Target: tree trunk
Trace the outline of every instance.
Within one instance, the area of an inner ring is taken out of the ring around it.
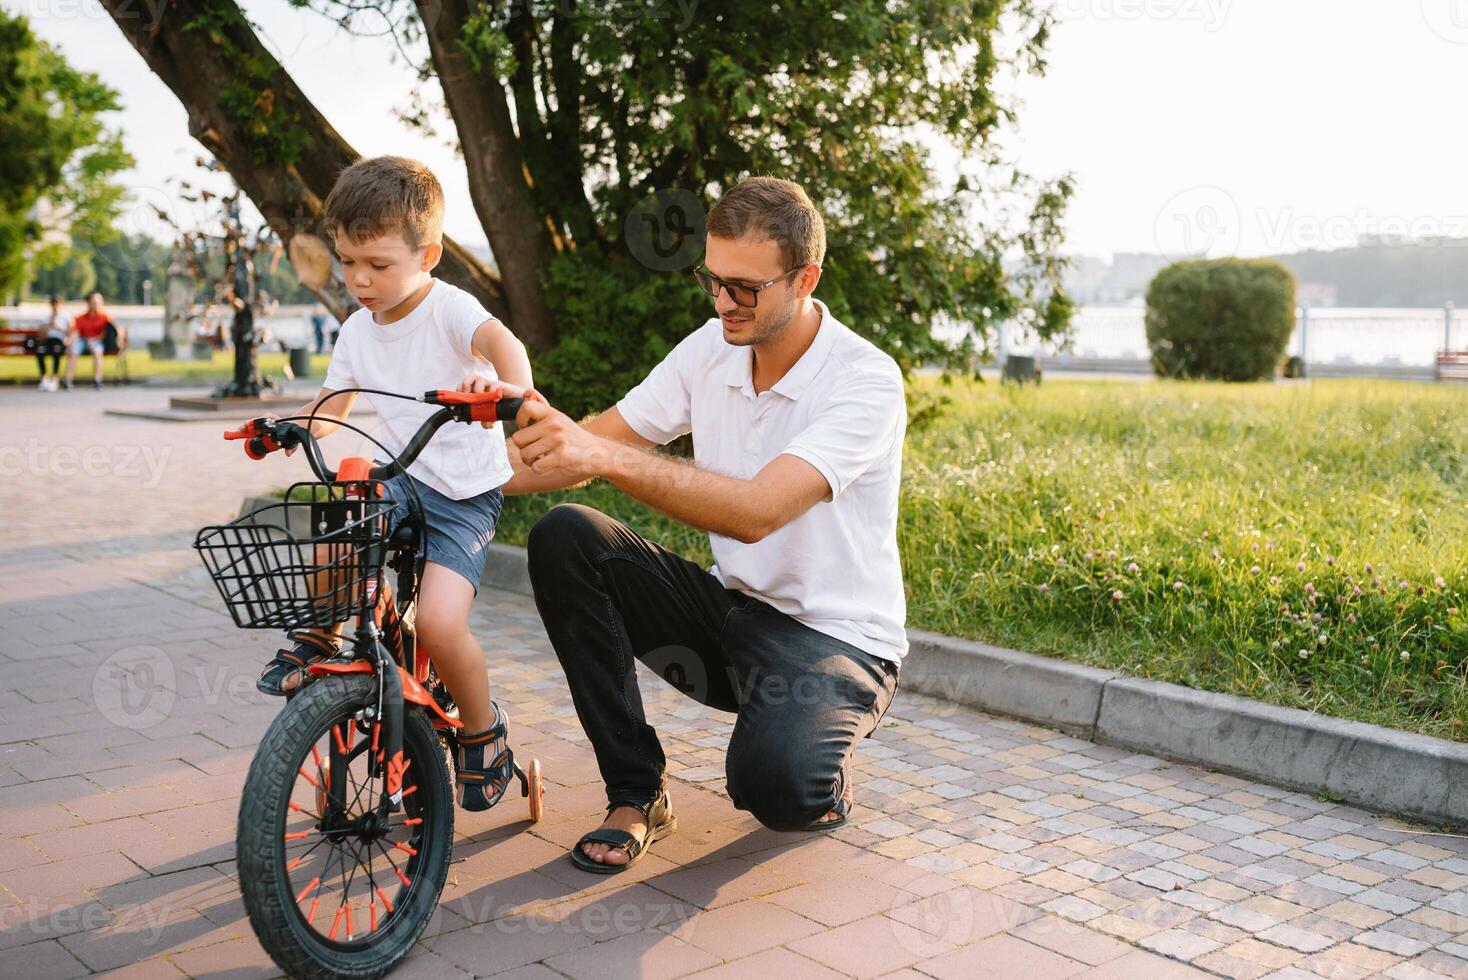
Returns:
[[[472,200],[499,266],[503,291],[516,319],[509,322],[534,350],[546,351],[555,341],[554,325],[545,300],[542,275],[553,252],[551,233],[535,204],[503,86],[492,76],[474,69],[461,44],[470,12],[467,0],[416,0],[437,76],[456,127],[465,160]]]
[[[355,150],[339,135],[260,42],[234,0],[170,0],[166,3],[140,5],[130,0],[100,0],[124,35],[188,111],[190,132],[234,178],[292,254],[322,254],[322,248],[299,237],[314,238],[328,251],[332,246],[322,222],[324,201],[340,172],[359,157]],[[436,275],[472,293],[496,316],[513,328],[518,320],[494,270],[445,235],[443,257]],[[297,272],[337,319],[343,320],[357,305],[337,273],[316,278],[298,267]],[[261,130],[241,121],[238,105],[242,90],[256,99],[254,107],[287,143],[286,150],[265,142]]]

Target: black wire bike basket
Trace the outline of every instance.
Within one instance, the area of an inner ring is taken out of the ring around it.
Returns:
[[[193,543],[237,626],[247,629],[283,629],[330,628],[369,608],[377,597],[368,594],[369,581],[379,577],[389,533],[389,516],[397,501],[385,495],[385,485],[377,480],[354,483],[298,483],[291,487],[284,499],[225,524],[202,527]]]

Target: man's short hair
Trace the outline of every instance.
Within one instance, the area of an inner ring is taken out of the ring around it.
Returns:
[[[334,236],[341,234],[358,244],[385,234],[398,233],[413,250],[441,240],[444,216],[444,195],[438,180],[423,163],[399,156],[383,156],[359,160],[342,172],[325,202],[326,229]]]
[[[714,205],[708,216],[706,226],[709,235],[721,238],[738,239],[749,237],[772,240],[778,243],[786,269],[801,268],[810,264],[820,264],[824,258],[826,243],[823,218],[801,186],[791,181],[770,177],[751,177],[740,182],[726,192]]]

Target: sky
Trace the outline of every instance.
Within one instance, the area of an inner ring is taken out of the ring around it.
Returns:
[[[1018,131],[1003,138],[1023,169],[1040,177],[1072,173],[1079,184],[1066,223],[1068,253],[1106,257],[1117,252],[1252,255],[1353,246],[1359,234],[1468,237],[1468,129],[1455,117],[1468,83],[1468,0],[1052,0],[1060,20],[1049,48],[1047,76],[1012,83],[1023,104]],[[383,39],[353,38],[322,17],[278,0],[246,0],[244,7],[303,90],[360,153],[404,153],[430,164],[446,188],[446,231],[468,245],[485,242],[470,203],[463,165],[451,147],[403,125],[392,116],[418,82]],[[114,117],[138,166],[125,177],[137,200],[124,219],[125,229],[167,237],[150,207],[157,203],[188,222],[192,206],[178,199],[173,177],[197,181],[200,148],[188,137],[184,110],[126,41],[96,0],[0,0],[0,7],[27,15],[37,33],[118,90],[125,108]]]

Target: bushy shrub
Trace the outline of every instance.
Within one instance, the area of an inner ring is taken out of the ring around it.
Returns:
[[[1248,381],[1272,378],[1295,327],[1296,283],[1288,269],[1274,260],[1185,260],[1161,270],[1147,289],[1146,331],[1155,372],[1162,377]]]
[[[675,345],[714,315],[712,300],[700,291],[689,274],[652,272],[633,260],[589,260],[574,252],[555,257],[548,272],[547,296],[560,329],[560,341],[550,351],[532,358],[537,384],[554,406],[576,418],[609,408],[647,375]]]

